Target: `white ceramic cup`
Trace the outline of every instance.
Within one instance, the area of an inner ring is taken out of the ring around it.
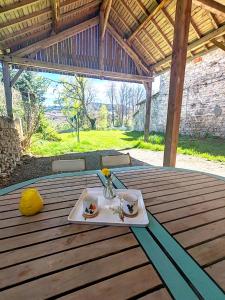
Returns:
[[[121,195],[122,200],[122,204],[123,214],[124,212],[125,216],[130,217],[136,216],[138,212],[138,199],[137,195],[134,194],[132,195],[128,193],[124,193]]]
[[[98,213],[98,197],[89,193],[88,193],[84,195],[83,202],[83,215],[87,217],[95,217]]]

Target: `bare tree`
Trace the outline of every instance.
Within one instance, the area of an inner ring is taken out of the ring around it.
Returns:
[[[114,82],[112,82],[107,92],[107,95],[109,99],[111,105],[112,117],[112,125],[115,126],[115,105],[117,100],[116,99],[117,97],[116,92],[116,88]]]

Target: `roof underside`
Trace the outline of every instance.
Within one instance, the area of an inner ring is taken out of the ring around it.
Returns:
[[[22,58],[31,58],[36,61],[80,67],[82,72],[82,68],[99,69],[99,64],[99,13],[102,0],[58,0],[58,20],[55,19],[54,0],[1,0],[0,9],[0,48],[3,54],[18,55]],[[174,28],[176,0],[113,0],[109,15],[108,23],[104,43],[105,54],[104,65],[104,70],[109,72],[124,73],[136,76],[140,73],[135,65],[136,61],[124,45],[125,42],[129,50],[137,56],[146,68],[141,75],[148,75],[145,70],[153,68],[156,74],[170,68]],[[198,6],[200,1],[193,1],[191,22],[188,43],[188,59],[192,59],[197,56],[214,49],[216,42],[224,43],[225,25],[225,12],[220,12]],[[48,41],[50,37],[50,45],[45,43],[34,51],[22,52],[29,46],[44,40]],[[78,26],[83,23],[88,25],[73,34],[72,30],[64,38],[56,39],[60,34]],[[223,6],[225,0],[212,0]],[[39,69],[44,71],[41,64],[39,64]],[[98,73],[95,77],[103,77]],[[118,35],[121,41],[117,40]]]

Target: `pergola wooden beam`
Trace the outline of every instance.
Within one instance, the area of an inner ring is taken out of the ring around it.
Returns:
[[[168,103],[167,121],[166,134],[164,156],[164,166],[175,166],[176,162],[176,154],[179,135],[179,130],[180,120],[182,101],[184,80],[186,61],[189,29],[191,17],[191,12],[192,0],[177,0],[175,20],[174,37],[173,47],[172,62],[170,78],[169,98]]]
[[[214,39],[212,39],[211,42],[216,46],[224,51],[225,51],[225,44],[218,41]]]
[[[16,82],[21,74],[23,73],[24,69],[25,68],[21,68],[21,69],[17,71],[17,72],[11,80],[10,82],[10,86],[13,87],[13,86]]]
[[[106,29],[109,17],[110,12],[112,5],[112,0],[107,0],[105,4],[104,3],[101,5],[101,9],[99,10],[102,10],[104,14],[104,21],[102,25],[101,38],[102,39],[104,39]]]
[[[138,33],[148,24],[155,14],[156,14],[170,1],[172,0],[163,0],[147,17],[138,27],[131,35],[128,39],[129,42],[131,42]]]
[[[11,64],[25,67],[29,67],[46,70],[50,71],[54,71],[58,72],[58,71],[67,73],[84,75],[88,76],[93,77],[97,76],[101,78],[116,80],[124,80],[132,82],[139,82],[148,81],[148,82],[152,80],[152,76],[138,75],[130,74],[108,71],[100,70],[89,68],[70,66],[61,64],[49,63],[36,60],[28,58],[17,57],[15,56],[0,55],[0,60],[1,60],[9,64]]]
[[[13,118],[12,101],[12,93],[10,77],[10,72],[9,65],[7,62],[3,61],[2,63],[3,81],[4,88],[5,94],[6,108],[8,117],[11,118]]]
[[[201,7],[206,10],[210,11],[211,13],[220,15],[225,16],[225,5],[221,4],[220,3],[213,0],[193,0],[195,4]]]
[[[87,29],[96,25],[99,24],[99,17],[95,17],[91,19],[80,24],[74,26],[57,34],[30,45],[26,47],[14,52],[13,54],[17,56],[21,57],[25,56],[34,52],[36,52],[42,49],[50,46],[54,44],[72,36]]]
[[[52,12],[52,26],[53,32],[57,33],[59,29],[60,19],[60,0],[50,0]]]
[[[112,4],[112,0],[103,0],[103,1],[100,8],[99,19],[99,66],[100,70],[104,70],[104,41],[106,29],[110,12]]]
[[[208,42],[214,38],[218,37],[224,34],[225,32],[225,25],[222,25],[222,26],[215,30],[207,34],[201,38],[197,40],[189,45],[188,46],[188,51],[191,51],[195,49],[200,47]],[[157,68],[165,64],[170,62],[172,58],[172,54],[170,55],[164,59],[153,65],[153,67]]]

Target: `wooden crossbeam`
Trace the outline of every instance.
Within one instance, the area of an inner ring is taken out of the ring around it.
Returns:
[[[16,82],[22,73],[23,73],[24,69],[25,68],[21,68],[21,69],[17,71],[17,72],[11,80],[10,84],[11,86],[12,88],[13,86]]]
[[[152,80],[151,76],[129,74],[116,72],[106,71],[96,69],[80,67],[64,65],[62,64],[49,63],[36,60],[28,58],[24,58],[15,56],[8,56],[0,55],[0,60],[4,61],[5,63],[22,66],[29,67],[46,70],[51,71],[57,71],[69,73],[73,74],[77,74],[84,75],[92,77],[93,76],[98,76],[101,78],[103,78],[115,80],[124,80],[132,82],[139,82],[148,81],[148,82]]]
[[[189,29],[191,17],[191,12],[192,0],[177,0],[176,8],[174,33],[173,52],[170,79],[169,97],[168,104],[166,134],[164,156],[164,166],[175,166],[176,162],[176,155],[179,133],[180,118],[181,112],[183,90],[185,69],[187,52],[188,37],[189,33]]]
[[[36,52],[42,49],[50,46],[54,44],[72,36],[89,28],[95,26],[100,23],[99,22],[99,17],[95,17],[91,19],[80,24],[74,26],[57,34],[47,38],[28,46],[17,51],[13,53],[15,55],[21,57],[25,56],[34,52]]]
[[[148,24],[153,17],[155,15],[164,7],[166,7],[164,6],[172,0],[163,0],[155,9],[154,11],[149,14],[147,18],[145,18],[145,19],[131,35],[128,40],[130,43],[138,33]]]
[[[209,33],[192,43],[188,45],[188,51],[191,51],[202,46],[203,45],[207,43],[211,40],[215,38],[224,34],[225,34],[225,24],[217,29]],[[170,55],[164,59],[160,61],[154,65],[152,66],[156,68],[157,68],[161,66],[170,62],[172,58],[172,54]]]
[[[220,42],[215,39],[212,39],[211,42],[216,46],[224,51],[225,51],[225,44]]]
[[[9,11],[14,11],[22,7],[32,4],[34,4],[40,1],[41,0],[24,0],[16,2],[0,8],[0,14],[3,13],[5,13]]]
[[[220,15],[225,16],[225,5],[222,4],[216,1],[212,0],[193,0],[195,4],[201,7],[206,10],[210,11],[211,13]]]

